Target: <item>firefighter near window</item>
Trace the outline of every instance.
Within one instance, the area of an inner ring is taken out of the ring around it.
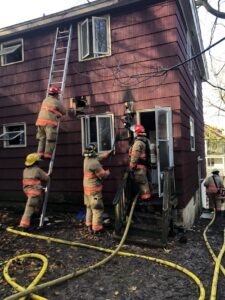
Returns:
[[[83,178],[84,199],[84,203],[86,207],[86,222],[85,222],[87,229],[90,233],[96,234],[100,234],[104,233],[103,222],[103,217],[104,207],[102,193],[103,183],[102,185],[103,180],[107,178],[110,174],[109,170],[104,170],[100,162],[103,159],[109,157],[112,151],[103,154],[98,156],[97,151],[95,144],[89,144],[85,149],[84,153]]]
[[[39,156],[37,153],[32,153],[27,155],[25,163],[26,167],[23,172],[23,190],[27,198],[26,206],[22,217],[20,223],[19,227],[25,230],[30,228],[31,223],[31,217],[35,214],[39,214],[42,202],[43,182],[47,182],[49,178],[48,174],[46,173],[38,166]]]
[[[57,128],[59,120],[66,112],[66,110],[61,103],[58,98],[60,91],[57,86],[53,86],[49,88],[48,95],[43,101],[41,107],[36,123],[37,129],[37,134],[36,136],[39,141],[38,148],[37,152],[38,152],[41,158],[51,159],[55,147],[57,136]]]
[[[137,186],[139,190],[140,194],[140,199],[143,204],[147,204],[150,199],[152,195],[148,179],[147,173],[151,163],[150,160],[150,142],[146,135],[145,129],[141,124],[133,126],[134,137],[134,141],[129,150],[129,158],[130,160],[129,165],[129,169],[131,173],[133,181]]]

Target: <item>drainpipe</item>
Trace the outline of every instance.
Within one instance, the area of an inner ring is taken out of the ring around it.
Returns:
[[[204,179],[202,178],[201,173],[201,163],[203,160],[204,159],[200,157],[202,156],[198,156],[197,160],[198,164],[198,177],[199,191],[199,195],[201,203],[201,206],[200,211],[202,211],[203,205],[203,201],[202,192],[201,185]]]

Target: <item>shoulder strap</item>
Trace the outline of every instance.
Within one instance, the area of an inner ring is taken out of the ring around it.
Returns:
[[[217,189],[219,190],[219,189],[214,176],[212,176],[214,182]]]

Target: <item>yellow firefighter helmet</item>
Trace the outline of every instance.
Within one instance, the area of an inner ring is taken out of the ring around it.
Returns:
[[[39,154],[35,153],[30,153],[32,154],[27,155],[25,163],[26,166],[30,166],[32,165],[39,160],[40,156],[39,158]]]

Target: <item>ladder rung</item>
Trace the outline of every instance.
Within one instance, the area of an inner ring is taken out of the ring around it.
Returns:
[[[65,70],[55,70],[51,72],[55,73],[58,72],[63,72]]]
[[[59,37],[56,39],[64,39],[70,37],[67,35]]]
[[[51,84],[61,83],[63,82],[51,82]]]
[[[69,32],[69,30],[64,30],[66,31],[59,31],[58,34],[70,33]]]
[[[68,47],[59,47],[57,48],[55,49],[57,50],[66,49]]]
[[[54,59],[54,61],[60,61],[65,60],[65,58],[62,58],[58,59]]]

